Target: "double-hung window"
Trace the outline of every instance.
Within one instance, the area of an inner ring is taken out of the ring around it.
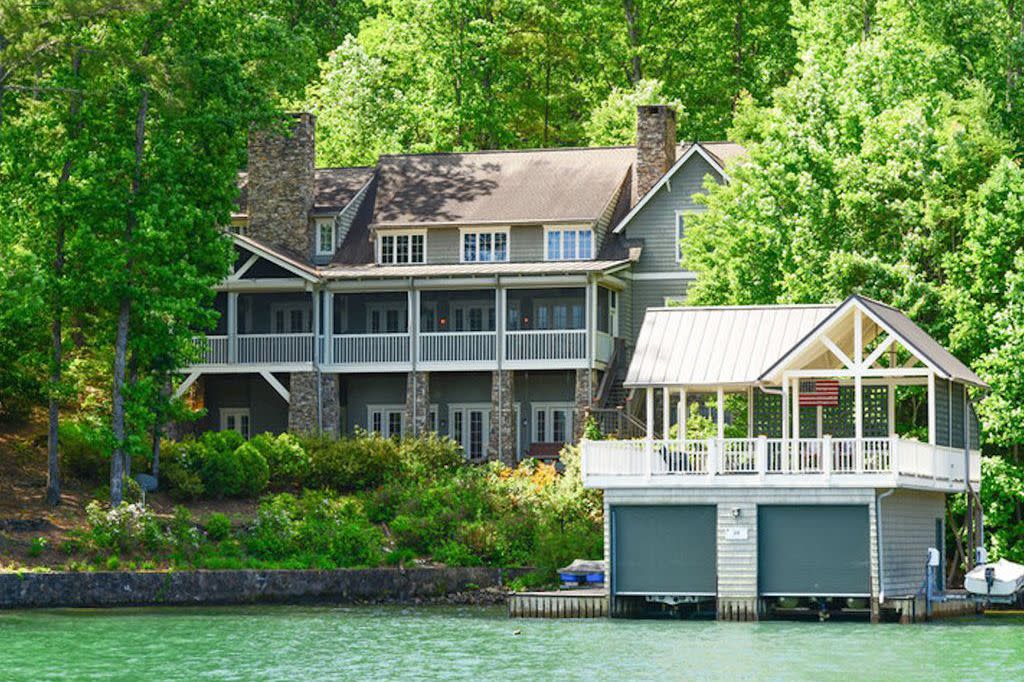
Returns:
[[[319,256],[326,256],[333,255],[335,251],[335,227],[334,218],[329,219],[324,219],[316,221],[316,254]]]
[[[461,252],[461,262],[465,263],[484,262],[507,262],[509,258],[509,231],[505,229],[490,229],[486,230],[473,228],[461,230],[462,247]]]
[[[413,231],[411,232],[387,232],[380,235],[378,250],[378,263],[383,264],[420,264],[425,262],[425,253],[426,233],[422,231]]]
[[[545,228],[545,260],[585,260],[593,258],[594,241],[592,229],[583,227],[573,227],[558,226]]]

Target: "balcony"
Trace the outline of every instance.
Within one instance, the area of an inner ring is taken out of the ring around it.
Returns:
[[[451,364],[458,363],[462,368],[479,367],[486,369],[496,367],[497,332],[493,331],[456,331],[454,332],[429,332],[420,334],[417,361],[418,366],[424,369],[452,369]]]
[[[761,437],[752,438],[692,440],[630,440],[584,441],[582,448],[584,485],[593,488],[717,488],[740,487],[858,487],[867,488],[900,487],[955,493],[965,487],[965,457],[963,449],[935,445],[894,437],[872,438],[817,438],[786,441]],[[980,483],[980,451],[971,450],[968,459],[969,476],[974,487]]]
[[[236,336],[233,347],[229,335],[215,335],[203,337],[194,337],[193,343],[199,350],[201,359],[198,365],[233,365],[309,364],[313,362],[314,337],[313,333],[289,333],[285,334],[240,334]]]

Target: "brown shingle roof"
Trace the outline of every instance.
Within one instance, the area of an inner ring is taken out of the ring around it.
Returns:
[[[378,227],[421,225],[593,222],[598,219],[616,190],[623,182],[635,157],[634,147],[562,149],[382,156],[379,163],[378,189],[373,226]]]

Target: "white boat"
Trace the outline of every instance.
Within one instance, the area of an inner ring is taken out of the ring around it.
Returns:
[[[1009,597],[1024,589],[1024,566],[1003,559],[993,563],[979,565],[966,574],[964,586],[967,591],[978,595],[998,597]],[[986,577],[986,572],[989,568],[994,570],[993,580],[990,591]]]

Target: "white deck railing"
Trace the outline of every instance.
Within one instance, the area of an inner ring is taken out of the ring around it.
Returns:
[[[244,364],[305,363],[313,362],[313,333],[298,333],[296,334],[242,334],[237,336],[237,362]]]
[[[375,365],[410,362],[410,335],[406,333],[397,333],[381,334],[356,334],[334,335],[331,364],[366,364]]]
[[[193,344],[199,350],[201,362],[205,364],[225,364],[229,362],[228,347],[228,337],[225,335],[213,335],[205,336],[193,337]]]
[[[496,331],[478,331],[476,332],[440,332],[420,333],[419,338],[418,361],[424,363],[439,363],[470,362],[479,363],[496,361]]]
[[[549,360],[585,360],[587,356],[587,333],[585,329],[510,331],[505,333],[505,360],[510,361]]]
[[[957,490],[964,482],[964,450],[896,438],[833,438],[784,440],[763,438],[740,439],[674,440],[627,440],[583,441],[583,474],[585,484],[591,487],[758,485],[767,482],[779,485],[864,486],[907,485]],[[971,451],[969,465],[972,483],[980,482],[980,452]]]

